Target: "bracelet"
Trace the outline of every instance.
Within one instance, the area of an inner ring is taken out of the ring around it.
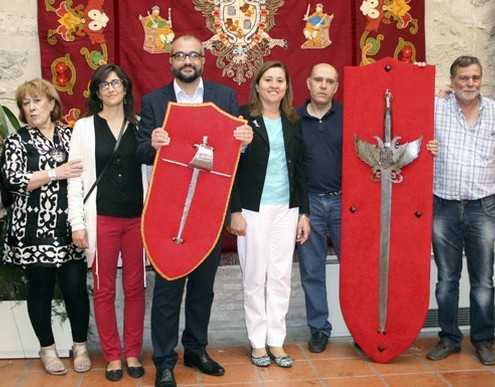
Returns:
[[[50,179],[50,183],[53,183],[56,179],[57,181],[56,171],[57,170],[53,169],[54,168],[48,170],[48,175]]]

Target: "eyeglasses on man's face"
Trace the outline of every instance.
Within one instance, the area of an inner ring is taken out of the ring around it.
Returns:
[[[190,51],[192,52],[187,53],[180,51],[177,52],[171,55],[175,60],[180,61],[185,61],[185,60],[188,56],[191,61],[197,61],[199,60],[204,56],[199,53],[195,51]]]
[[[120,79],[114,79],[109,82],[105,81],[101,82],[98,87],[100,91],[104,91],[109,90],[110,86],[111,86],[116,90],[121,88],[123,84],[123,81]]]

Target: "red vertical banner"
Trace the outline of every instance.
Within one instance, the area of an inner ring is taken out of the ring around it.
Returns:
[[[312,64],[329,61],[343,75],[343,66],[368,64],[386,56],[407,61],[424,60],[424,0],[362,0],[337,2],[328,0],[303,2],[292,0],[203,0],[165,1],[147,0],[140,1],[122,0],[46,0],[38,5],[38,23],[43,76],[57,87],[65,107],[66,120],[71,123],[84,112],[89,80],[94,70],[102,63],[112,62],[121,65],[133,80],[139,110],[142,95],[172,80],[169,61],[171,43],[175,37],[188,33],[198,36],[204,44],[206,59],[204,78],[234,87],[241,105],[247,102],[250,83],[259,66],[266,60],[282,60],[289,68],[294,88],[295,105],[301,104],[307,97],[306,79]]]

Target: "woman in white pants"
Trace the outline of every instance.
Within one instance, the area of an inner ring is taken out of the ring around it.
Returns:
[[[283,346],[286,334],[285,318],[289,307],[291,270],[295,242],[304,243],[309,236],[310,229],[308,209],[309,209],[303,163],[303,147],[300,123],[292,107],[293,91],[286,66],[277,60],[263,63],[251,85],[249,104],[241,108],[241,115],[247,118],[254,134],[253,141],[241,156],[232,193],[230,231],[238,237],[238,250],[243,277],[244,310],[248,336],[252,347],[251,362],[259,367],[268,367],[273,360],[280,367],[287,368],[292,366],[293,360],[284,350]]]

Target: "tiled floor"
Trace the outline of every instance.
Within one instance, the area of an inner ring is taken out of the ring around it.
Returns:
[[[294,386],[298,387],[311,386],[413,386],[424,387],[447,386],[467,386],[482,387],[495,386],[495,366],[487,367],[480,364],[473,349],[465,338],[462,352],[441,361],[433,362],[425,358],[426,351],[437,342],[437,338],[430,335],[418,338],[404,354],[388,364],[379,364],[370,360],[354,346],[351,338],[340,338],[332,339],[325,352],[318,354],[311,354],[304,343],[286,345],[286,351],[297,360],[291,369],[281,369],[273,364],[265,369],[255,367],[248,361],[248,347],[209,348],[209,354],[226,368],[226,374],[221,377],[204,376],[194,369],[183,367],[181,358],[175,370],[175,375],[179,386],[262,386],[271,387]],[[144,360],[146,375],[141,379],[132,379],[127,375],[118,383],[106,381],[104,374],[105,364],[101,354],[92,354],[94,366],[90,373],[78,374],[71,370],[65,376],[50,376],[44,372],[39,359],[11,360],[0,360],[0,387],[23,387],[46,386],[50,387],[67,386],[85,387],[104,386],[124,387],[131,386],[153,386],[155,373],[150,353],[146,353]],[[68,367],[71,365],[70,359],[64,359]]]

